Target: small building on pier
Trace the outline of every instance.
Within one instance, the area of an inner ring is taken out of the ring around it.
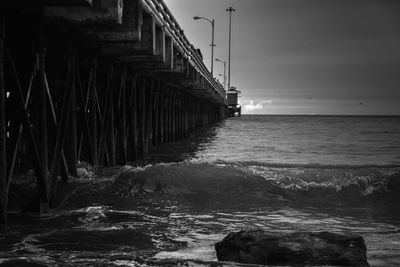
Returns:
[[[227,92],[227,103],[228,101],[227,116],[230,117],[235,117],[235,114],[238,114],[239,117],[241,117],[241,107],[238,102],[238,98],[240,93],[242,93],[235,87],[230,87],[230,88]]]

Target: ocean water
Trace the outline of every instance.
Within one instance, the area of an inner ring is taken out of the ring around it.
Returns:
[[[327,165],[400,165],[400,117],[364,117],[312,116],[245,116],[229,120],[216,130],[216,135],[212,142],[201,144],[201,149],[196,156],[209,160],[217,160],[222,159],[234,162],[254,162],[276,164],[299,164],[310,165],[314,164]]]
[[[273,233],[284,233],[296,231],[328,231],[363,235],[366,243],[368,260],[371,266],[400,266],[400,137],[400,117],[318,116],[249,116],[231,118],[210,128],[201,129],[192,134],[187,140],[159,147],[142,163],[101,170],[95,175],[92,168],[84,163],[80,163],[80,177],[73,179],[58,202],[58,207],[45,216],[15,212],[10,215],[10,234],[1,238],[0,265],[14,264],[44,266],[174,266],[183,261],[190,266],[213,266],[217,260],[214,245],[230,232],[243,229],[260,228]]]

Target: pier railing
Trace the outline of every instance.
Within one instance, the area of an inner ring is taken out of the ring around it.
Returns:
[[[69,27],[80,34],[80,38],[89,43],[100,43],[104,50],[103,54],[112,56],[114,60],[123,62],[139,69],[148,69],[154,73],[159,72],[161,76],[169,78],[192,94],[224,105],[226,96],[223,86],[212,75],[205,65],[201,57],[193,45],[189,41],[179,24],[163,1],[164,0],[55,0],[51,2],[47,1],[39,2],[44,8],[45,27],[52,27],[57,31],[57,25]],[[18,0],[22,2],[30,2],[27,0]]]
[[[225,97],[225,91],[222,85],[214,79],[214,78],[208,70],[203,61],[195,50],[194,46],[190,43],[179,24],[173,16],[166,4],[161,0],[143,0],[144,2],[161,23],[165,26],[166,31],[171,35],[178,46],[182,51],[184,55],[188,57],[189,62],[194,66],[196,70],[200,72],[221,96]]]

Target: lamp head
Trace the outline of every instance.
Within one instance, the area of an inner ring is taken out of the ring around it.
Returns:
[[[197,20],[202,19],[198,16],[194,16],[193,19],[195,20]]]

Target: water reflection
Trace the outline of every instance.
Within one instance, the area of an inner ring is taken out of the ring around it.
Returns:
[[[197,157],[198,153],[203,150],[208,149],[210,145],[218,135],[222,128],[226,125],[226,121],[215,124],[216,125],[211,126],[205,126],[194,131],[190,135],[187,139],[167,144],[163,144],[151,150],[151,153],[145,157],[145,163],[174,162],[180,162],[188,159]]]

